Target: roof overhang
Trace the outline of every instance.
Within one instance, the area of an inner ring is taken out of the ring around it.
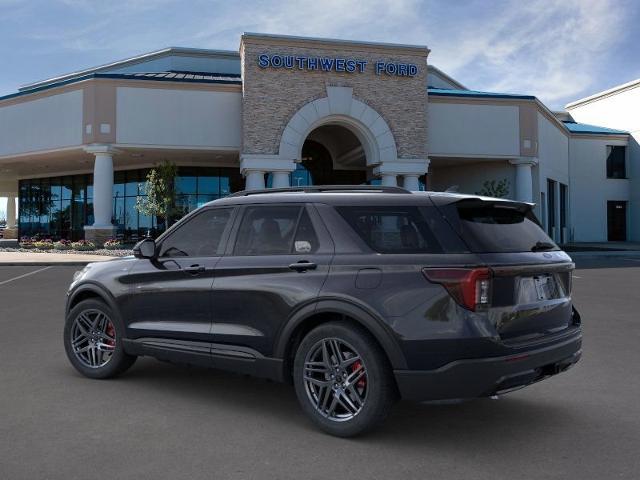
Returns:
[[[96,73],[104,72],[104,71],[138,64],[152,60],[169,56],[202,56],[239,59],[239,53],[234,51],[191,48],[179,47],[169,47],[163,49],[143,54],[133,57],[104,64],[99,66],[81,70],[55,77],[23,85],[18,88],[19,92],[30,90],[52,84],[63,82],[74,78],[81,77]]]
[[[589,103],[594,102],[613,95],[618,94],[623,92],[640,86],[640,78],[621,85],[602,91],[567,104],[565,107],[568,110],[570,110]]]

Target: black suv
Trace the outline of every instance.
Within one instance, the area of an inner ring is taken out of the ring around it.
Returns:
[[[134,249],[134,257],[89,265],[76,275],[68,291],[64,343],[69,360],[85,376],[104,379],[125,372],[141,354],[175,362],[225,369],[293,383],[303,411],[321,428],[334,435],[348,436],[360,433],[384,419],[397,397],[418,401],[474,398],[505,393],[562,372],[577,362],[581,353],[581,320],[571,301],[572,260],[547,237],[532,212],[532,205],[500,199],[435,192],[411,192],[395,187],[327,187],[241,192],[207,204],[183,219],[157,239],[143,239]]]

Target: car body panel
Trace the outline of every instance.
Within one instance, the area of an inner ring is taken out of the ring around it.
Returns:
[[[473,253],[456,247],[450,253],[380,254],[370,249],[336,210],[335,205],[445,207],[466,196],[428,193],[344,192],[309,193],[293,192],[229,197],[212,202],[201,208],[236,206],[219,255],[199,258],[144,259],[132,258],[88,266],[70,288],[67,311],[87,291],[105,299],[122,319],[127,331],[126,348],[130,353],[221,368],[280,380],[288,378],[289,362],[298,334],[319,320],[347,318],[367,329],[379,343],[393,369],[403,397],[418,400],[461,398],[488,395],[532,383],[572,366],[581,356],[581,324],[570,295],[571,258],[562,251],[501,253]],[[233,247],[245,206],[304,204],[319,238],[320,247],[315,253],[234,256]],[[458,304],[442,284],[430,282],[423,272],[424,268],[490,268],[496,290],[492,294],[495,305],[473,311]],[[567,287],[567,294],[522,305],[514,295],[536,275],[550,275]],[[187,222],[191,214],[158,239],[158,243]],[[290,267],[301,261],[314,264],[314,268],[298,270]],[[185,271],[195,265],[203,267],[201,271]],[[518,208],[530,208],[525,204],[517,203]]]

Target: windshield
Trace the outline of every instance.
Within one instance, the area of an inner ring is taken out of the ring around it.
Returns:
[[[453,204],[442,207],[442,211],[453,227],[467,244],[472,252],[479,253],[493,253],[540,251],[560,250],[543,230],[530,207],[520,204],[501,202],[493,202],[473,199],[459,201]]]

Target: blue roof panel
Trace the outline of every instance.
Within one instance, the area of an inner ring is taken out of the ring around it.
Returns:
[[[588,134],[620,135],[624,135],[630,133],[623,130],[619,130],[603,127],[580,123],[568,121],[563,121],[564,125],[568,128],[571,133]]]
[[[428,95],[445,96],[467,97],[502,98],[525,99],[532,100],[536,98],[535,96],[531,95],[515,94],[507,93],[489,92],[469,90],[446,89],[434,88],[428,88]]]

